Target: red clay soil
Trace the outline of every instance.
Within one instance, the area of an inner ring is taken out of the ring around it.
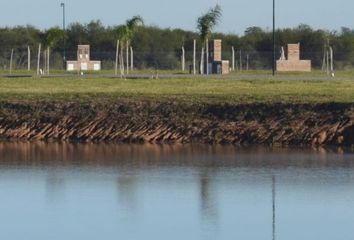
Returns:
[[[215,144],[254,145],[252,144],[305,146],[314,145],[354,146],[354,104],[338,104],[334,103],[322,104],[225,104],[200,104],[190,105],[176,102],[126,101],[118,101],[113,103],[74,103],[52,102],[0,102],[0,138],[5,141],[15,141],[19,140],[32,141],[100,142],[135,143],[189,143],[193,142]]]

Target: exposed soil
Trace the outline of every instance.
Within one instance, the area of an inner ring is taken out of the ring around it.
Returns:
[[[193,105],[175,102],[129,101],[118,100],[113,103],[81,103],[45,102],[0,102],[0,139],[5,140],[48,141],[113,142],[122,142],[179,143],[187,143],[194,142],[215,144],[213,143],[244,145],[258,144],[273,145],[294,145],[298,146],[319,145],[342,145],[350,146],[354,145],[354,104],[339,104],[335,103],[319,104],[239,104],[232,105],[212,104],[197,104]]]

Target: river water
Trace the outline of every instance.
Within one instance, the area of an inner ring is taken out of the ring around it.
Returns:
[[[228,146],[182,145],[143,145],[28,143],[0,143],[0,239],[23,240],[108,240],[112,239],[137,240],[145,239],[160,240],[179,240],[183,239],[202,240],[255,239],[312,240],[316,239],[327,240],[346,240],[354,238],[354,153],[338,149],[292,149],[240,148]]]

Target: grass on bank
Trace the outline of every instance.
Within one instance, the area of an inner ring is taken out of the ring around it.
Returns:
[[[137,75],[155,75],[156,73],[160,75],[165,75],[188,76],[190,71],[171,70],[141,69],[135,69],[128,74]],[[233,71],[229,74],[222,77],[228,78],[233,77],[238,78],[241,76],[266,76],[268,77],[272,75],[272,70],[243,70],[242,72],[238,71]],[[289,72],[277,73],[278,76],[282,76],[286,77],[290,76],[313,77],[326,77],[326,73],[320,70],[314,70],[310,72]],[[17,69],[12,71],[12,73],[8,70],[0,69],[0,76],[23,75],[27,75],[36,76],[36,70],[29,71],[22,69]],[[350,77],[354,79],[354,70],[342,70],[338,71],[335,71],[335,76],[339,78],[344,78],[342,77],[350,78]],[[73,71],[69,72],[64,70],[53,69],[49,72],[53,75],[62,75],[75,76],[79,75],[79,71]],[[113,76],[116,72],[113,70],[109,70],[105,70],[97,71],[92,71],[88,72],[89,75],[96,76]],[[221,76],[217,76],[218,78]]]
[[[349,76],[338,80],[325,77],[321,79],[317,78],[313,79],[311,75],[279,75],[275,78],[267,75],[260,75],[256,77],[238,77],[225,79],[201,78],[155,79],[146,79],[126,80],[118,78],[68,78],[64,77],[54,78],[40,78],[36,77],[26,78],[0,78],[0,101],[31,101],[35,100],[66,101],[108,101],[120,99],[140,100],[144,99],[157,100],[173,100],[191,103],[201,102],[222,103],[246,103],[273,102],[296,103],[316,103],[333,102],[354,103],[354,78]]]

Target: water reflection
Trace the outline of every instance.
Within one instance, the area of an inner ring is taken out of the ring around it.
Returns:
[[[118,194],[120,202],[124,207],[124,208],[128,210],[133,211],[137,208],[137,194],[139,182],[136,176],[132,175],[128,175],[130,176],[120,176],[117,178]]]
[[[160,167],[173,165],[178,166],[204,167],[214,168],[226,166],[239,167],[280,167],[284,166],[289,167],[353,167],[354,163],[348,154],[353,152],[349,149],[336,148],[296,149],[275,149],[266,147],[240,148],[232,146],[188,145],[156,145],[152,144],[140,145],[93,144],[46,143],[42,142],[31,143],[25,142],[0,142],[0,164],[4,166],[31,166],[33,167],[58,166],[113,167],[119,167],[144,168],[159,165]]]
[[[212,178],[208,173],[204,172],[200,175],[200,196],[202,215],[205,220],[216,225],[217,224],[218,212],[218,208],[216,200],[216,193],[212,182]]]
[[[31,143],[0,143],[0,223],[4,230],[0,232],[0,239],[111,239],[115,238],[132,239],[268,239],[347,239],[354,235],[352,220],[354,215],[354,156],[351,151],[340,149],[298,149],[240,148],[229,146],[189,145],[142,145]],[[15,229],[25,229],[25,236]],[[338,231],[343,238],[336,238]]]
[[[275,201],[276,195],[275,182],[276,184],[275,176],[272,176],[272,218],[272,239],[275,240],[276,238],[276,207],[276,203]]]
[[[54,172],[51,172],[46,178],[46,188],[45,186],[46,192],[46,198],[48,202],[53,203],[63,200],[65,193],[65,178]]]

